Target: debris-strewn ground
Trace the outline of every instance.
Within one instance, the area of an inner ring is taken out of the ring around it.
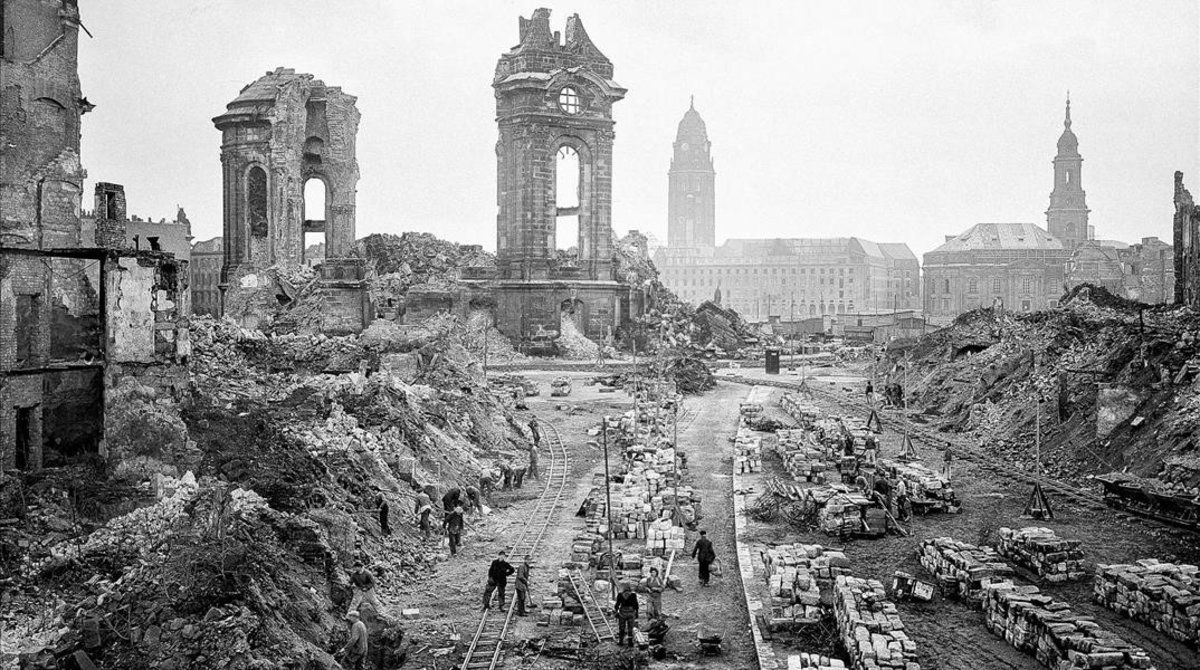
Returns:
[[[962,513],[915,516],[906,526],[909,536],[890,535],[879,540],[857,540],[844,544],[819,531],[800,532],[784,522],[749,521],[746,539],[752,546],[804,542],[843,549],[850,560],[852,574],[890,584],[894,571],[901,570],[933,583],[933,579],[919,563],[919,546],[924,539],[946,536],[974,544],[997,544],[999,527],[1049,526],[1061,537],[1081,541],[1087,570],[1099,563],[1125,563],[1148,557],[1193,564],[1200,558],[1200,549],[1190,533],[1108,510],[1091,511],[1051,494],[1057,516],[1054,521],[1034,521],[1020,518],[1030,490],[1027,484],[1007,479],[967,461],[955,461],[953,484],[963,503]],[[921,667],[927,670],[1034,669],[1042,667],[1033,657],[1021,653],[985,629],[981,609],[939,594],[932,603],[904,601],[897,603],[908,633],[918,644]],[[1101,626],[1148,650],[1157,668],[1180,670],[1196,667],[1194,650],[1146,626],[1093,603],[1091,579],[1073,583],[1037,585],[1057,599],[1068,602],[1076,613],[1092,616]],[[753,491],[763,491],[766,479],[776,477],[791,480],[778,457],[768,447],[762,474],[743,477],[752,482]],[[880,455],[890,457],[900,446],[899,422],[885,420]],[[941,452],[918,441],[916,448],[925,464],[940,464]],[[776,649],[814,650],[801,640],[783,636],[776,640]],[[818,397],[819,404],[831,414],[858,415],[852,410]],[[861,390],[861,379],[848,386]],[[774,390],[771,397],[777,402],[781,391]],[[1031,583],[1022,575],[1020,583]]]
[[[1102,289],[1083,286],[1067,295],[1062,308],[1025,315],[978,310],[962,315],[952,326],[930,334],[908,351],[912,361],[906,376],[901,369],[905,354],[895,352],[876,369],[881,381],[907,382],[910,407],[924,411],[923,419],[943,430],[968,434],[1016,466],[1031,470],[1035,465],[1036,398],[1041,398],[1042,464],[1047,475],[1080,483],[1090,475],[1123,470],[1142,476],[1154,476],[1168,457],[1192,452],[1197,448],[1196,431],[1200,426],[1200,336],[1200,319],[1191,309],[1168,306],[1146,306],[1113,297]],[[1098,405],[1105,418],[1097,434],[1098,398],[1102,395],[1107,399]]]
[[[519,424],[480,382],[482,372],[449,323],[435,322],[419,328],[376,327],[357,337],[270,336],[204,318],[194,321],[191,389],[181,415],[164,412],[144,389],[124,389],[112,397],[130,405],[129,443],[145,447],[122,462],[137,466],[112,469],[101,462],[45,471],[3,483],[4,572],[11,589],[3,604],[2,658],[8,667],[21,655],[28,668],[49,668],[77,650],[104,668],[230,668],[331,667],[347,626],[340,618],[349,596],[347,571],[356,559],[366,561],[385,590],[424,579],[439,557],[415,541],[412,481],[444,489],[469,485],[495,459],[515,459],[528,444]],[[381,618],[366,610],[373,633],[400,619],[400,611],[387,606]],[[380,500],[388,502],[393,535],[380,535]]]

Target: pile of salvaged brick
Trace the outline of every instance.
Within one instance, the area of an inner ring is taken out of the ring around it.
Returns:
[[[826,479],[826,451],[810,431],[803,429],[777,430],[777,440],[775,448],[789,474],[797,481],[816,483],[824,483]]]
[[[1128,668],[1149,669],[1154,667],[1146,652],[1103,629],[1090,618],[1074,615],[1066,603],[1057,601],[1034,586],[1016,586],[1009,582],[998,582],[987,587],[983,603],[986,624],[989,630],[1002,637],[1015,648],[1036,657],[1041,664],[1049,668],[1092,668],[1108,670],[1123,670]]]
[[[1082,579],[1086,574],[1083,567],[1083,556],[1079,541],[1061,539],[1050,528],[1032,527],[1013,529],[1004,527],[999,529],[1000,541],[998,548],[1001,555],[1030,570],[1048,582],[1062,582]]]
[[[949,480],[921,463],[880,459],[877,464],[881,473],[893,482],[899,479],[905,479],[910,497],[921,506],[923,512],[936,511],[956,513],[961,510],[961,503],[958,499]]]
[[[991,547],[982,547],[958,541],[947,536],[922,541],[920,553],[920,562],[937,580],[946,592],[962,598],[977,601],[982,599],[986,588],[993,582],[1012,577],[1013,571]]]
[[[821,586],[828,592],[837,576],[849,574],[849,560],[843,552],[827,550],[820,545],[798,544],[769,547],[762,555],[768,587],[772,599],[771,616],[767,624],[773,628],[788,623],[803,622],[814,623],[821,620]]]
[[[744,426],[738,429],[735,439],[735,471],[739,474],[761,471],[762,465],[761,461],[762,451],[762,438]]]
[[[789,655],[787,659],[787,670],[841,670],[847,667],[844,662],[839,659],[812,653],[802,652],[803,653]]]
[[[1094,586],[1095,600],[1103,605],[1128,617],[1141,621],[1182,642],[1193,644],[1200,643],[1200,574],[1196,565],[1162,563],[1154,559],[1143,559],[1134,564],[1098,565]]]
[[[840,639],[851,660],[851,667],[857,670],[896,669],[901,670],[919,670],[915,642],[908,637],[895,605],[886,599],[885,589],[880,582],[841,575],[836,578],[834,590],[835,619]]]

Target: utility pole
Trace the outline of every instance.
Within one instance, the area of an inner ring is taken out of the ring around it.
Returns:
[[[673,458],[673,477],[674,517],[682,527],[683,521],[680,512],[680,506],[678,496],[678,485],[679,481],[678,464],[678,421],[679,405],[681,404],[682,398],[678,390],[678,382],[676,382],[675,395],[675,401],[673,405],[673,438],[672,442]]]
[[[602,418],[602,437],[605,471],[606,508],[608,524],[608,546],[610,574],[610,584],[613,598],[616,598],[615,557],[613,542],[614,532],[611,499],[611,493],[609,467],[608,439],[607,438],[609,417],[605,414]]]
[[[484,324],[483,329],[483,382],[486,389],[487,385],[488,352],[488,332],[490,324],[491,315],[489,314]]]

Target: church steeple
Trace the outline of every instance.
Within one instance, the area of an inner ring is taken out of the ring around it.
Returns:
[[[668,247],[676,248],[715,247],[715,172],[711,155],[711,146],[704,121],[696,110],[692,95],[688,109],[679,123],[669,175],[668,230]]]
[[[1088,210],[1086,204],[1086,196],[1081,180],[1082,158],[1078,150],[1078,139],[1071,128],[1072,124],[1069,93],[1068,91],[1064,120],[1064,129],[1058,141],[1057,154],[1053,161],[1054,169],[1054,184],[1050,199],[1050,206],[1046,213],[1048,232],[1070,246],[1076,246],[1090,238],[1088,226]]]

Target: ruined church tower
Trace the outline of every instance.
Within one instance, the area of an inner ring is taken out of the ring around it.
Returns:
[[[668,246],[672,248],[715,247],[715,172],[705,123],[695,108],[694,100],[680,122],[674,144],[674,152],[669,172],[668,231]]]
[[[1088,210],[1081,181],[1081,169],[1083,160],[1078,150],[1078,140],[1071,128],[1070,99],[1066,103],[1064,130],[1058,141],[1058,152],[1053,161],[1054,169],[1054,186],[1050,196],[1050,204],[1047,213],[1047,231],[1070,247],[1076,247],[1090,238],[1088,226]]]

